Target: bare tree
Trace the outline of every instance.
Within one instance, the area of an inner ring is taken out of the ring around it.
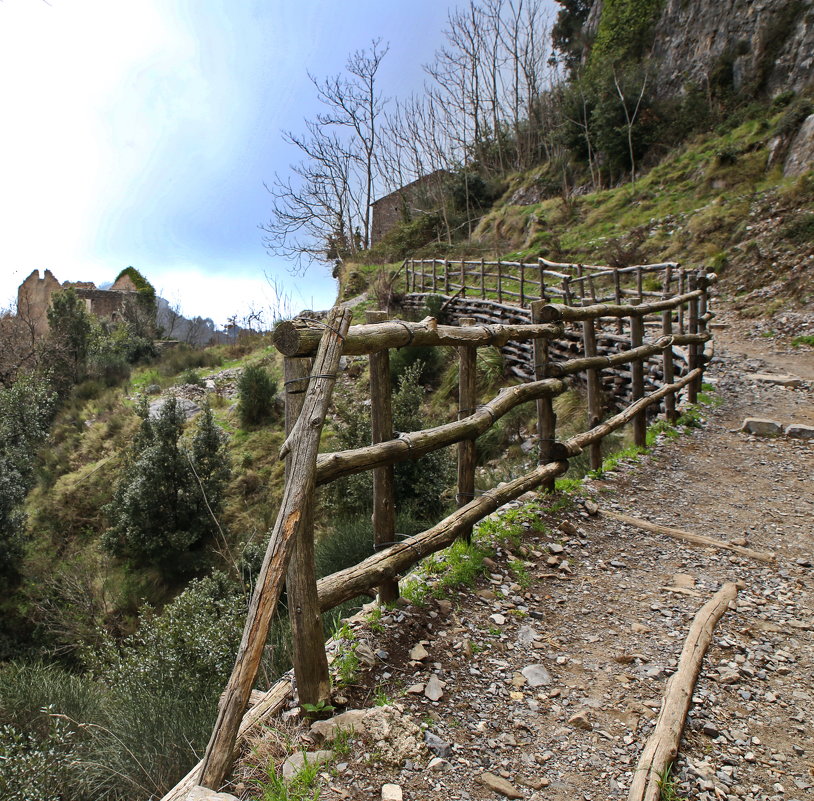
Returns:
[[[278,174],[266,187],[272,197],[271,219],[260,228],[265,232],[264,244],[272,253],[293,259],[303,269],[314,261],[324,261],[346,254],[353,255],[370,245],[372,204],[379,180],[379,126],[386,102],[377,89],[377,75],[389,47],[374,39],[369,50],[357,50],[348,58],[344,73],[323,79],[309,76],[325,109],[312,120],[306,121],[306,133],[283,132],[283,139],[299,151],[302,159],[291,166],[289,175],[282,179]]]
[[[639,94],[632,111],[628,108],[628,102],[621,86],[615,68],[613,74],[614,84],[622,106],[626,122],[626,127],[627,139],[631,169],[631,181],[632,191],[635,191],[636,170],[636,166],[633,142],[633,127],[637,118],[645,94],[648,78],[648,74],[645,69],[641,84]]]

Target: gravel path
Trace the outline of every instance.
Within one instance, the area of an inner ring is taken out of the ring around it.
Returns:
[[[404,799],[493,799],[511,797],[559,801],[625,799],[640,752],[650,731],[694,614],[726,580],[742,580],[746,587],[718,626],[698,684],[674,773],[676,798],[739,801],[803,801],[814,797],[814,569],[814,441],[757,438],[737,431],[744,417],[773,417],[782,422],[814,423],[811,383],[790,390],[742,377],[742,371],[773,372],[771,344],[759,341],[746,353],[721,348],[708,374],[723,404],[707,412],[704,426],[674,440],[665,440],[638,463],[586,484],[585,499],[557,516],[532,512],[520,522],[528,532],[523,546],[497,555],[486,578],[473,589],[425,607],[402,605],[373,626],[357,624],[357,635],[369,665],[346,699],[351,706],[387,699],[426,732],[431,752],[419,747],[405,765],[387,766],[374,743],[359,742],[327,778],[321,798],[381,799],[383,784],[397,784]],[[595,510],[596,506],[778,554],[776,564],[769,565],[725,551],[696,547],[621,524]],[[788,372],[796,354],[785,353],[781,372]],[[513,559],[525,565],[520,573],[509,566]]]

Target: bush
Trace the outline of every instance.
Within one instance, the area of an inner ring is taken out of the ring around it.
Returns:
[[[113,554],[142,563],[160,564],[163,569],[178,572],[184,569],[180,556],[199,546],[202,541],[218,529],[213,517],[219,513],[230,472],[225,451],[225,435],[214,423],[211,410],[207,405],[201,415],[190,447],[180,443],[185,420],[174,398],[168,398],[155,420],[149,417],[146,402],[141,406],[142,424],[134,442],[126,465],[115,488],[113,500],[106,508],[112,525],[105,535],[104,545]]]
[[[783,238],[795,244],[802,245],[814,241],[814,214],[807,212],[801,212],[795,216],[782,227],[780,233]]]
[[[207,349],[195,349],[188,345],[180,345],[167,351],[160,361],[158,369],[163,376],[174,376],[188,369],[197,368],[205,368],[219,366],[222,362],[222,356],[218,351]]]
[[[258,365],[251,365],[244,368],[238,383],[238,389],[239,397],[237,409],[241,424],[244,428],[260,424],[272,418],[274,413],[277,390],[276,382],[272,379],[267,370]]]
[[[776,124],[774,132],[775,136],[787,137],[794,136],[797,132],[804,121],[814,110],[814,104],[809,98],[799,98],[790,103]]]
[[[196,386],[204,386],[204,383],[199,373],[194,369],[191,368],[184,371],[181,375],[179,379],[180,384]]]

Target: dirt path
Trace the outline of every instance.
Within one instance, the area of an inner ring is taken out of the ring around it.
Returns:
[[[784,354],[781,362],[767,341],[750,340],[738,350],[727,347],[735,332],[723,333],[709,375],[723,404],[708,411],[705,426],[675,440],[662,442],[640,463],[586,484],[586,495],[600,507],[777,553],[777,564],[769,565],[726,552],[690,546],[620,524],[579,504],[557,517],[533,512],[515,523],[528,530],[523,546],[497,555],[488,578],[470,590],[424,607],[402,605],[372,626],[360,624],[355,636],[371,664],[346,692],[350,706],[387,700],[429,733],[433,754],[420,747],[406,764],[388,766],[375,742],[361,740],[329,775],[321,798],[380,799],[384,783],[400,785],[404,799],[495,799],[505,796],[561,801],[625,799],[640,750],[652,728],[668,676],[674,671],[692,616],[724,581],[740,579],[747,585],[718,628],[699,683],[674,774],[678,798],[706,801],[802,801],[814,796],[814,440],[760,439],[736,431],[747,415],[814,424],[814,395],[809,384],[790,390],[739,377],[745,364],[756,372],[792,372],[809,377],[814,355]],[[426,697],[434,675],[442,685],[438,701]],[[420,642],[426,655],[408,654]]]

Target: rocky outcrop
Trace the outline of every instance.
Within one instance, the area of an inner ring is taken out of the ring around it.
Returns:
[[[786,177],[803,175],[814,163],[814,114],[807,117],[792,141],[784,165],[784,173]]]
[[[658,82],[664,92],[676,94],[687,84],[696,84],[706,89],[714,82],[730,82],[734,90],[773,94],[785,89],[800,90],[810,83],[814,64],[814,0],[666,0],[654,28],[653,52],[657,59]],[[586,23],[587,32],[596,33],[601,18],[603,1],[596,0]]]

